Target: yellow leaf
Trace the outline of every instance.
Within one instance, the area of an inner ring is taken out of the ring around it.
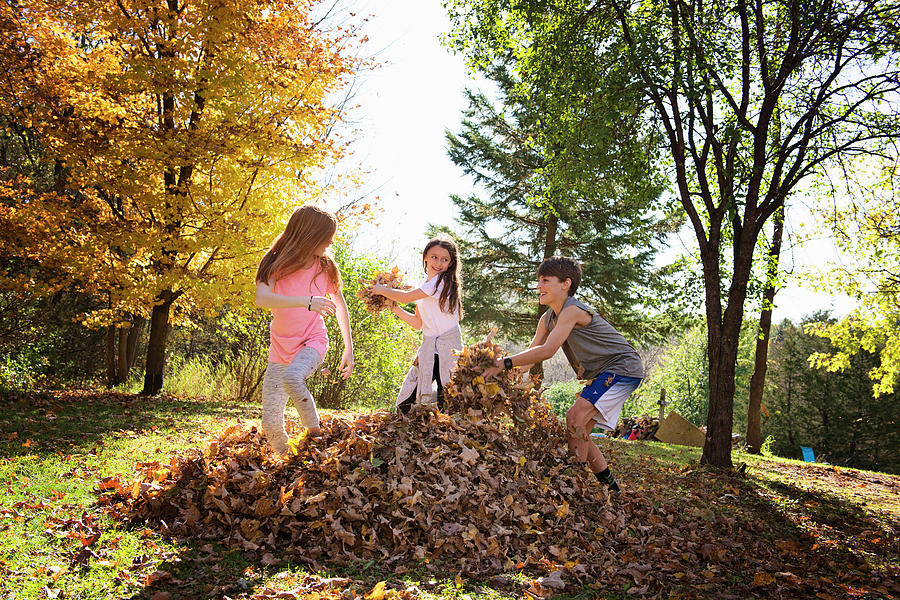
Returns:
[[[385,589],[386,581],[379,581],[373,588],[365,597],[365,600],[384,600],[386,595]]]
[[[756,572],[753,577],[752,586],[755,587],[762,587],[770,585],[775,582],[775,578],[772,574],[764,572]]]

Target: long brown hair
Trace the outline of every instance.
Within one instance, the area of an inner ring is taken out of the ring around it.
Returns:
[[[330,240],[337,230],[337,220],[331,213],[313,205],[304,205],[294,211],[285,229],[275,240],[262,259],[256,275],[256,281],[268,284],[271,280],[285,277],[305,266],[314,258],[313,252],[323,244]],[[318,260],[320,271],[325,274],[337,290],[341,290],[341,279],[335,260],[324,253]]]
[[[446,270],[440,273],[436,288],[443,284],[439,299],[439,305],[442,311],[453,314],[459,309],[460,318],[462,318],[461,291],[462,285],[461,264],[458,258],[458,250],[454,241],[448,237],[437,237],[431,239],[426,245],[422,253],[424,269],[425,265],[425,260],[429,250],[435,246],[439,246],[448,251],[451,261]]]

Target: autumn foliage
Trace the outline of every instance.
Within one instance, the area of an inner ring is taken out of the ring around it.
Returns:
[[[395,303],[382,295],[371,292],[369,286],[376,284],[381,284],[393,289],[406,290],[411,289],[411,286],[402,283],[403,276],[398,267],[394,267],[388,272],[378,272],[372,279],[361,281],[362,287],[357,291],[357,295],[363,302],[369,312],[375,314],[380,312]]]
[[[485,401],[479,389],[484,356],[500,349],[488,342],[463,351],[453,385],[448,388],[449,415],[418,406],[408,416],[382,412],[350,418],[334,417],[323,421],[321,438],[301,438],[287,459],[273,454],[256,428],[233,425],[199,450],[173,458],[169,464],[145,463],[136,481],[105,480],[100,489],[111,490],[113,509],[127,519],[162,520],[186,534],[204,531],[244,550],[289,552],[304,561],[348,563],[361,559],[377,559],[393,566],[411,561],[450,562],[471,573],[489,573],[543,561],[546,540],[554,540],[555,557],[563,562],[574,560],[600,541],[591,522],[602,509],[609,536],[615,536],[626,524],[604,505],[605,492],[583,469],[570,466],[561,427],[539,394],[515,377],[502,378]]]
[[[351,52],[358,39],[354,32],[314,20],[315,0],[263,0],[255,2],[220,0],[183,0],[164,3],[103,0],[76,2],[27,0],[0,5],[0,112],[8,132],[36,142],[29,147],[32,173],[52,173],[42,178],[0,172],[0,178],[16,182],[0,189],[0,247],[4,255],[30,261],[31,272],[11,275],[6,287],[31,286],[36,274],[50,273],[49,289],[67,286],[101,297],[104,307],[83,317],[89,326],[123,326],[132,313],[152,320],[147,362],[155,392],[161,384],[168,321],[184,322],[190,314],[245,303],[252,295],[252,273],[262,253],[298,205],[321,196],[316,170],[341,156],[344,149],[333,133],[341,114],[338,94],[359,64]]]

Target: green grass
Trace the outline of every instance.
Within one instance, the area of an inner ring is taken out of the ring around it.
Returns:
[[[238,420],[257,421],[260,406],[223,400],[166,396],[149,398],[127,393],[75,392],[15,395],[0,400],[0,597],[27,600],[57,597],[70,599],[143,598],[191,598],[224,597],[250,599],[274,598],[279,591],[315,589],[319,578],[342,578],[330,588],[318,588],[322,598],[361,597],[385,580],[395,597],[454,598],[470,600],[520,597],[534,575],[512,572],[481,580],[462,578],[438,565],[403,565],[410,570],[398,573],[371,562],[347,568],[279,562],[261,564],[210,539],[174,540],[158,529],[128,528],[99,508],[95,491],[103,477],[116,474],[131,475],[139,462],[168,461],[171,454],[200,446],[204,439]],[[758,541],[791,549],[792,540],[813,539],[839,572],[841,557],[851,553],[879,572],[900,568],[896,541],[900,512],[900,479],[887,475],[735,453],[735,464],[746,463],[746,476],[715,480],[718,503],[700,500],[710,472],[698,464],[700,449],[646,442],[627,442],[607,439],[600,442],[611,463],[636,492],[658,496],[661,504],[676,502],[698,522],[721,517],[738,520],[766,520]],[[632,598],[627,589],[599,589],[586,581],[567,590],[560,598]],[[735,586],[746,574],[732,573]]]

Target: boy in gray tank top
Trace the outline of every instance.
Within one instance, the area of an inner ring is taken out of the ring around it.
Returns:
[[[582,276],[581,266],[574,260],[566,257],[550,257],[537,268],[539,303],[548,307],[540,320],[533,340],[525,351],[495,361],[495,366],[484,373],[485,378],[494,375],[504,368],[525,367],[550,358],[562,347],[578,378],[592,381],[582,391],[566,414],[566,427],[569,450],[580,462],[585,462],[600,481],[617,493],[619,488],[605,458],[589,436],[595,423],[609,430],[614,430],[624,402],[639,385],[644,375],[642,361],[633,346],[595,311],[574,298]]]

